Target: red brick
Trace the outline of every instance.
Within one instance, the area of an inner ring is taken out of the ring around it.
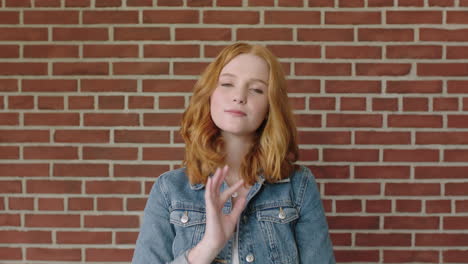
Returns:
[[[339,0],[339,7],[345,7],[349,8],[360,7],[364,7],[364,0],[357,0],[353,1],[343,0]]]
[[[39,96],[38,99],[38,109],[44,109],[59,110],[63,110],[64,108],[64,97],[58,96]]]
[[[78,91],[77,84],[77,80],[66,80],[62,79],[58,80],[45,80],[40,79],[36,80],[22,80],[22,88],[24,92],[74,92]]]
[[[202,62],[175,62],[173,68],[174,74],[177,75],[199,75],[205,70],[208,65],[208,63]]]
[[[267,48],[274,54],[279,58],[321,58],[321,47],[318,45],[268,45]]]
[[[39,198],[38,201],[39,210],[44,210],[63,211],[64,209],[64,200],[61,198]]]
[[[427,200],[426,203],[426,213],[451,213],[451,200]]]
[[[355,166],[355,178],[370,179],[408,179],[410,176],[410,168],[407,166]]]
[[[12,210],[33,210],[34,208],[34,198],[18,197],[10,197],[8,201],[9,209]]]
[[[399,115],[393,114],[388,116],[388,127],[415,127],[424,128],[422,127],[435,128],[442,127],[442,116],[434,115]]]
[[[80,215],[50,214],[26,214],[25,217],[25,227],[53,227],[55,228],[60,227],[80,227]]]
[[[24,124],[28,126],[78,126],[80,122],[80,117],[78,113],[24,113]]]
[[[374,230],[379,228],[379,216],[329,216],[327,218],[329,226],[331,230],[338,229],[374,229]]]
[[[200,55],[200,49],[199,45],[159,45],[150,44],[148,45],[144,45],[144,58],[151,58],[155,57],[166,58],[182,57],[189,58],[198,58]]]
[[[90,7],[90,0],[78,0],[80,1],[74,0],[65,0],[65,7]]]
[[[4,213],[0,215],[0,224],[2,227],[9,226],[14,226],[19,227],[21,224],[20,215],[18,214],[6,214]]]
[[[468,29],[449,29],[427,28],[421,28],[420,31],[420,37],[419,37],[421,41],[441,41],[445,42],[456,41],[468,41]]]
[[[219,28],[192,28],[190,29],[186,28],[180,28],[176,30],[176,40],[231,40],[231,32],[229,29]]]
[[[94,0],[96,1],[95,5],[97,6],[95,7],[120,7],[122,5],[122,1],[120,0]]]
[[[83,27],[81,28],[53,28],[53,41],[104,41],[108,40],[108,28],[89,28]]]
[[[93,198],[68,198],[68,209],[71,210],[88,210],[90,211],[94,209],[93,200]]]
[[[61,3],[60,2],[62,1],[58,0],[35,0],[35,7],[60,7]]]
[[[169,143],[170,135],[169,131],[160,131],[156,130],[152,131],[144,130],[146,131],[136,130],[115,130],[114,141],[117,143]]]
[[[368,7],[393,7],[394,5],[394,0],[368,0]]]
[[[390,213],[392,209],[392,201],[390,200],[367,200],[366,203],[366,213]]]
[[[22,190],[22,185],[21,181],[0,181],[0,193],[20,193]]]
[[[4,176],[11,177],[15,176],[18,177],[28,177],[45,176],[45,177],[49,176],[49,164],[29,163],[22,163],[20,164],[0,164],[0,176]]]
[[[110,139],[110,131],[106,130],[59,130],[61,129],[55,131],[54,136],[54,142],[80,143],[109,143]]]
[[[392,196],[422,196],[441,195],[441,189],[440,184],[436,183],[386,183],[385,188],[385,194]]]
[[[447,98],[443,97],[439,97],[441,98],[434,98],[433,101],[433,107],[434,111],[457,111],[459,108],[458,102],[458,98],[454,97]]]
[[[137,232],[116,232],[116,243],[119,244],[135,244],[139,233]]]
[[[145,198],[128,198],[127,201],[127,206],[126,210],[131,211],[143,211],[147,202],[147,199]]]
[[[48,146],[30,147],[25,146],[23,150],[23,159],[78,159],[78,149],[79,148],[75,147]]]
[[[457,246],[466,246],[468,243],[468,234],[453,234],[427,233],[422,234],[416,234],[415,241],[415,246],[419,247],[420,246],[448,246],[452,247]]]
[[[259,24],[260,18],[259,12],[255,11],[226,11],[208,10],[204,10],[203,13],[203,19],[202,23],[207,24],[226,24],[230,25],[235,24]],[[272,13],[265,12],[265,24],[271,24],[270,15]]]
[[[420,76],[464,76],[468,75],[468,63],[419,63],[417,67],[417,74]]]
[[[0,125],[3,126],[18,126],[19,124],[19,113],[0,113]]]
[[[466,195],[466,191],[468,187],[468,183],[464,183],[464,182],[462,183],[446,183],[445,186],[445,195]]]
[[[50,193],[65,194],[74,193],[78,194],[81,193],[81,189],[82,185],[80,181],[69,181],[47,180],[27,180],[27,193]]]
[[[134,113],[123,114],[113,113],[84,113],[84,125],[87,126],[138,126],[140,122],[139,121],[139,115]]]
[[[444,263],[461,263],[467,259],[468,259],[468,251],[466,250],[446,250],[444,251],[443,252],[443,257]]]
[[[413,7],[420,7],[424,6],[424,0],[399,0],[398,2],[398,6]]]
[[[81,249],[64,249],[44,248],[26,248],[26,260],[44,260],[61,261],[59,260],[66,261],[81,261]]]
[[[325,80],[325,91],[328,93],[381,93],[381,86],[380,81],[352,80]]]
[[[378,161],[379,157],[379,151],[375,149],[323,149],[323,161],[352,161],[356,162],[373,161]]]
[[[79,24],[79,11],[53,11],[24,11],[23,16],[24,24]]]
[[[405,212],[409,213],[414,212],[412,213],[421,212],[422,204],[420,200],[411,200],[407,199],[409,200],[396,200],[396,211],[399,212]]]
[[[86,58],[135,58],[139,56],[138,51],[138,45],[83,45],[83,56]]]
[[[382,233],[377,234],[375,233],[356,233],[356,246],[376,247],[399,246],[411,246],[411,234],[399,233],[398,234]]]
[[[149,177],[154,178],[169,170],[169,165],[156,165],[134,164],[114,164],[114,177]]]
[[[5,247],[0,247],[0,256],[2,256],[2,259],[5,260],[22,260],[22,252],[21,248]]]
[[[136,160],[138,157],[138,148],[133,148],[127,147],[129,148],[120,147],[122,148],[108,147],[83,147],[83,160],[91,159],[120,160]]]
[[[52,236],[51,231],[26,231],[6,230],[0,230],[0,243],[17,244],[17,243],[24,244],[22,243],[33,244],[48,244],[52,243]]]
[[[351,64],[347,63],[301,63],[297,62],[299,63],[295,63],[296,73],[297,75],[318,76],[347,76],[351,75]]]
[[[103,232],[81,231],[57,231],[57,243],[60,244],[112,244],[112,232]]]
[[[431,149],[385,149],[383,154],[384,154],[383,160],[386,161],[411,162],[420,162],[439,161],[439,150]]]
[[[335,59],[339,58],[340,59],[380,59],[381,57],[382,48],[374,46],[326,46],[326,58]]]
[[[94,97],[90,96],[69,96],[68,99],[68,108],[71,109],[94,109]]]
[[[114,74],[121,75],[164,75],[169,74],[169,62],[113,62],[113,68]]]
[[[132,27],[134,28],[128,27],[116,27],[114,30],[114,40],[120,41],[137,40],[170,40],[170,33],[169,28],[165,27]]]
[[[39,27],[32,28],[22,27],[20,28],[17,27],[13,28],[0,28],[0,41],[47,41],[48,39],[48,33],[47,28],[37,28]],[[17,1],[19,0],[14,0]]]
[[[439,217],[413,216],[384,216],[384,228],[387,229],[411,229],[409,230],[416,229],[439,229]]]
[[[47,75],[48,70],[47,68],[47,64],[45,63],[33,62],[2,62],[4,63],[0,63],[0,74],[3,75]]]
[[[343,29],[337,28],[323,28],[311,29],[299,28],[297,31],[297,39],[300,41],[353,41],[354,37],[353,30],[344,28]]]
[[[56,75],[109,75],[109,67],[108,63],[104,62],[74,62],[70,63],[66,62],[57,62],[53,64],[53,74]]]
[[[127,6],[146,6],[151,7],[153,5],[153,1],[151,0],[126,0]]]
[[[439,166],[441,167],[435,166],[426,166],[422,167],[415,167],[415,177],[418,179],[435,179],[439,178],[440,179],[448,178],[458,179],[456,178],[462,179],[466,178],[466,174],[468,167],[458,166]]]
[[[406,263],[413,262],[434,263],[438,263],[439,259],[439,252],[434,250],[425,250],[420,249],[420,250],[383,250],[384,256],[383,254],[383,259],[385,263]]]
[[[468,133],[466,132],[417,132],[416,135],[416,144],[445,144],[443,145],[451,144],[455,145],[462,144],[468,144]]]
[[[85,79],[81,81],[81,92],[115,92],[119,93],[124,92],[137,92],[137,84],[136,80],[120,79],[111,79],[113,80],[105,79]]]
[[[387,93],[395,93],[399,94],[404,93],[442,93],[442,81],[387,81]]]
[[[120,11],[113,10],[111,11],[83,11],[83,24],[138,24],[138,11]]]
[[[333,182],[335,183],[325,183],[325,194],[328,195],[380,195],[380,183],[345,183],[343,182],[339,183]]]
[[[361,200],[337,200],[336,203],[336,212],[339,213],[345,213],[358,212],[362,212]]]
[[[11,109],[33,109],[34,107],[34,96],[9,96],[8,99],[8,108]]]
[[[55,163],[53,168],[54,176],[77,177],[105,177],[109,176],[108,164],[84,163],[63,164],[59,164]]]
[[[123,96],[99,96],[98,99],[98,108],[101,109],[124,109],[125,105],[125,97]]]
[[[330,237],[334,246],[350,246],[351,244],[351,234],[347,233],[330,233]]]
[[[157,3],[158,6],[182,6],[183,4],[183,0],[158,0]]]
[[[383,121],[381,115],[375,114],[327,114],[327,127],[381,127]]]
[[[325,11],[325,24],[351,24],[355,25],[366,24],[381,24],[381,12],[358,12],[348,11],[350,12],[340,11],[335,12],[333,11]]]
[[[194,80],[167,80],[163,79],[161,80],[143,80],[143,92],[191,92],[195,82]]]
[[[384,145],[388,144],[391,145],[411,144],[411,134],[408,132],[390,132],[368,131],[356,131],[355,136],[355,144],[368,144],[375,145],[373,144]]]
[[[238,28],[237,31],[237,40],[260,41],[293,41],[293,34],[292,29],[288,28]]]
[[[181,114],[177,113],[145,113],[144,115],[143,113],[144,123],[143,121],[144,126],[179,126],[180,124],[181,118]]]
[[[448,115],[448,127],[451,128],[468,128],[468,116],[466,115]]]
[[[19,24],[19,12],[17,11],[0,11],[0,24]]]
[[[242,6],[242,0],[217,0],[216,3],[217,6],[224,6],[222,7],[229,6],[235,6],[239,7]],[[289,1],[291,0],[287,0]]]
[[[342,97],[340,100],[340,110],[343,111],[360,111],[358,110],[365,111],[366,109],[366,98],[358,97],[351,97],[353,98],[346,97]]]
[[[139,217],[136,215],[85,215],[84,218],[85,224],[84,226],[88,228],[139,228]]]
[[[136,194],[141,193],[140,187],[140,183],[136,181],[87,181],[86,184],[86,193],[91,194]]]
[[[274,6],[274,0],[248,0],[248,6]]]
[[[183,160],[184,156],[185,150],[184,148],[171,148],[159,147],[155,147],[153,148],[143,148],[143,160]]]
[[[299,24],[303,25],[314,24],[320,24],[321,15],[319,11],[265,11],[264,18],[265,24]]]
[[[18,81],[14,79],[0,79],[0,91],[3,92],[14,92],[18,91]]]
[[[114,261],[118,262],[123,261],[131,261],[132,259],[134,249],[103,249],[105,248],[97,249],[89,248],[87,249],[86,250],[86,261]]]
[[[373,262],[377,263],[379,260],[379,251],[377,250],[335,250],[334,253],[337,263],[341,263],[354,262],[356,263]]]
[[[408,75],[411,69],[411,65],[406,63],[357,63],[356,68],[356,75],[373,76],[395,76]]]
[[[20,148],[17,146],[4,146],[6,147],[0,146],[0,159],[19,159],[20,157]]]
[[[388,45],[386,52],[387,58],[396,59],[442,59],[442,46],[430,45]]]
[[[336,145],[351,144],[351,132],[331,131],[298,131],[298,139],[301,144],[311,144],[318,145],[323,144],[330,145],[328,144]]]
[[[362,28],[358,30],[358,41],[385,41],[394,42],[399,41],[403,42],[414,41],[414,36],[413,29],[403,29],[381,28]]]
[[[389,24],[442,24],[442,11],[386,11],[386,23]]]
[[[102,198],[98,198],[97,201],[97,210],[102,211],[122,211],[123,209],[123,199],[121,198],[109,198],[106,197]]]
[[[20,49],[18,45],[0,45],[0,58],[19,58],[19,51]],[[1,12],[0,14],[1,16]]]
[[[463,150],[453,149],[451,150],[445,150],[444,153],[444,161],[453,162],[464,162],[468,161],[468,150]]]
[[[129,96],[128,99],[128,108],[131,109],[153,109],[154,107],[154,97],[150,96]]]

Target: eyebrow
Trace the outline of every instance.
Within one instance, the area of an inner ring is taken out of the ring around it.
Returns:
[[[266,85],[267,87],[268,85],[268,83],[260,79],[254,78],[251,79],[251,80],[260,82]],[[229,73],[224,73],[220,75],[220,77],[225,75],[228,76],[233,77],[237,77],[236,75]]]

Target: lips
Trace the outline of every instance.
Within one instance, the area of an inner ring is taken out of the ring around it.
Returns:
[[[242,111],[238,110],[225,110],[225,112],[229,113],[236,116],[246,116],[246,113]]]

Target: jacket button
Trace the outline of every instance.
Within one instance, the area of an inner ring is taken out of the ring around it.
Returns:
[[[280,208],[280,211],[278,217],[282,220],[286,218],[286,215],[282,208]]]
[[[250,263],[254,261],[254,257],[253,254],[249,253],[246,257],[246,261]]]
[[[182,217],[181,217],[180,221],[185,224],[186,223],[189,221],[188,213],[186,211]]]

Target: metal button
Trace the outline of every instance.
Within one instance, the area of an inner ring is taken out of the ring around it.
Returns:
[[[286,215],[282,208],[283,207],[280,207],[280,211],[278,215],[279,218],[283,220],[284,219],[286,218]]]
[[[185,224],[186,223],[189,221],[188,213],[189,212],[185,211],[183,216],[181,217],[180,221]]]
[[[238,195],[237,191],[236,193],[235,191],[231,196],[234,198],[236,198]]]
[[[250,263],[254,261],[254,257],[253,254],[249,253],[246,257],[246,261]]]

